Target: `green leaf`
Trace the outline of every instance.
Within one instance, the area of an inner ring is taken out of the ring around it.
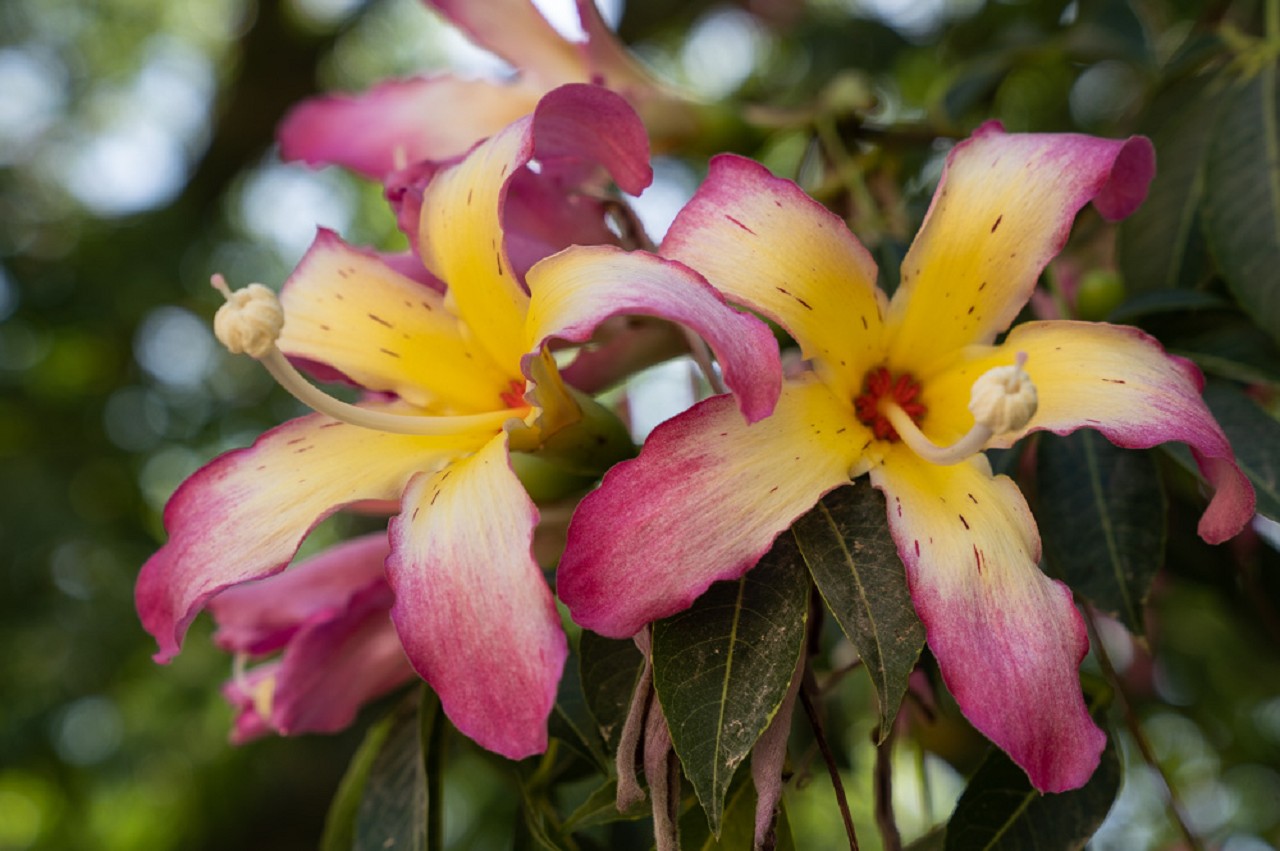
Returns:
[[[906,846],[904,851],[945,851],[945,840],[946,834],[945,825],[932,830],[927,834],[917,839]]]
[[[390,712],[370,726],[343,777],[327,815],[320,845],[321,851],[351,851],[355,843],[356,820],[368,780],[375,763],[395,725],[406,715],[413,717],[413,703],[406,702]]]
[[[1037,449],[1038,508],[1036,515],[1050,572],[1103,610],[1117,615],[1133,634],[1143,634],[1143,607],[1153,579],[1163,562],[1166,534],[1167,500],[1155,461],[1148,453],[1118,448],[1093,430],[1081,430],[1065,437],[1042,434]]]
[[[792,532],[814,581],[833,616],[859,654],[871,678],[879,703],[879,740],[888,734],[925,641],[925,632],[912,604],[902,563],[888,529],[884,496],[865,482],[832,491],[795,523]]]
[[[1280,63],[1272,62],[1246,84],[1227,91],[1220,120],[1215,123],[1215,133],[1207,161],[1204,209],[1204,228],[1212,252],[1236,299],[1261,328],[1280,341],[1280,151]]]
[[[792,538],[783,534],[770,552],[740,580],[716,583],[686,611],[654,624],[652,653],[654,685],[670,729],[673,745],[706,813],[712,830],[718,835],[725,796],[736,769],[779,709],[804,646],[808,609],[808,580]]]
[[[1280,383],[1280,347],[1235,307],[1216,310],[1200,310],[1178,313],[1149,314],[1136,323],[1159,339],[1168,351],[1193,359],[1204,371],[1241,381]]]
[[[1280,522],[1280,422],[1263,410],[1235,385],[1220,381],[1209,381],[1204,392],[1205,401],[1223,428],[1235,452],[1237,463],[1253,484],[1257,498],[1257,511]]]
[[[944,848],[948,851],[1073,851],[1082,848],[1101,823],[1115,800],[1120,784],[1121,769],[1112,736],[1102,754],[1100,765],[1090,780],[1081,789],[1059,794],[1042,794],[1031,786],[1025,774],[1003,752],[993,748],[970,780],[947,825]]]
[[[1205,165],[1221,102],[1205,78],[1191,78],[1162,92],[1150,105],[1142,122],[1156,149],[1158,167],[1143,205],[1119,226],[1117,261],[1129,292],[1144,292],[1194,286],[1207,275],[1207,259],[1197,222],[1199,207],[1205,191]]]
[[[1140,292],[1128,298],[1105,318],[1108,322],[1141,325],[1148,317],[1216,310],[1230,310],[1232,303],[1215,293],[1197,290],[1160,290],[1148,292]]]
[[[611,778],[591,792],[585,801],[576,808],[565,820],[562,826],[562,832],[566,834],[593,826],[619,821],[632,821],[651,816],[651,807],[648,801],[641,801],[625,812],[619,812],[616,805],[617,795],[617,780]]]
[[[517,832],[516,845],[520,848],[536,848],[542,851],[569,851],[569,847],[556,840],[548,831],[547,818],[549,805],[544,798],[537,797],[531,787],[521,778],[520,786],[522,801],[522,826],[527,834],[522,837]]]
[[[584,630],[579,638],[579,673],[588,708],[597,724],[599,732],[610,752],[614,752],[643,664],[643,657],[633,641],[606,638]]]
[[[372,762],[356,816],[352,851],[381,851],[388,848],[433,850],[441,847],[439,780],[439,759],[444,722],[437,696],[423,686],[420,700],[402,706],[393,713],[390,726]]]
[[[558,688],[556,702],[548,722],[549,734],[567,745],[574,751],[591,761],[601,772],[608,773],[609,760],[604,751],[604,745],[600,737],[597,724],[588,707],[588,698],[580,681],[578,665],[570,663],[565,666]]]

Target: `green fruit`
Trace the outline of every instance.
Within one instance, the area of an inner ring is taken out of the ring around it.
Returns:
[[[1104,319],[1124,300],[1125,290],[1123,281],[1118,272],[1108,269],[1092,269],[1083,276],[1076,291],[1075,304],[1077,317],[1084,320],[1097,321]]]

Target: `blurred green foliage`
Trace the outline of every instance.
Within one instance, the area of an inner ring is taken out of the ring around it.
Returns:
[[[361,732],[303,742],[273,739],[235,750],[224,742],[231,717],[216,689],[231,667],[198,624],[177,662],[158,668],[132,608],[134,573],[162,538],[160,511],[177,482],[219,451],[240,445],[295,409],[251,364],[223,356],[205,329],[217,299],[206,289],[209,274],[279,283],[322,223],[359,243],[397,244],[377,189],[345,175],[279,165],[271,135],[285,108],[319,89],[353,89],[455,60],[476,61],[414,0],[104,0],[11,0],[0,7],[0,555],[0,849],[303,849],[317,846],[326,808]],[[1218,104],[1251,56],[1275,80],[1275,42],[1266,53],[1263,4],[1222,0],[1076,0],[1069,2],[754,0],[740,4],[666,1],[628,4],[619,31],[659,73],[708,97],[745,105],[748,122],[726,126],[722,145],[758,157],[846,215],[891,277],[935,183],[946,141],[995,116],[1010,129],[1154,134],[1166,180],[1121,242],[1119,260],[1131,293],[1182,285],[1209,301],[1122,304],[1115,315],[1142,324],[1211,372],[1257,382],[1254,396],[1274,410],[1278,360],[1265,321],[1275,308],[1238,280],[1223,226],[1202,237],[1198,188]],[[1167,561],[1152,593],[1145,644],[1110,635],[1150,744],[1175,783],[1192,826],[1218,846],[1249,851],[1280,842],[1280,555],[1253,533],[1220,549],[1204,546],[1174,500]],[[1179,842],[1159,787],[1128,734],[1122,736],[1127,784],[1098,848],[1165,848]],[[865,681],[831,696],[832,716],[854,720],[829,734],[841,755],[859,824],[871,823],[868,740],[876,709]],[[451,774],[470,781],[448,801],[455,847],[502,847],[480,807],[514,781],[462,748]],[[843,835],[812,747],[804,770],[818,779],[789,797],[796,847],[828,847]],[[899,818],[909,839],[944,817],[960,786],[930,755],[927,785],[899,792]],[[959,766],[975,766],[972,743],[940,718],[917,737]],[[1087,220],[1073,247],[1084,270],[1116,265]],[[702,164],[693,159],[658,169],[686,192]],[[1171,462],[1161,472],[1172,492],[1194,493],[1195,481]],[[316,536],[319,542],[344,536],[346,520],[334,518]],[[1206,209],[1216,217],[1232,201],[1209,193]],[[901,770],[910,775],[915,752],[903,745]],[[725,44],[744,46],[737,54],[706,58]],[[1184,227],[1171,252],[1168,228]]]

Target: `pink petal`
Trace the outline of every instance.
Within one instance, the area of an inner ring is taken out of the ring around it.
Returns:
[[[477,45],[498,55],[524,74],[534,77],[547,87],[575,81],[585,82],[589,77],[575,45],[564,38],[545,19],[530,0],[424,0],[459,28]]]
[[[787,382],[774,415],[747,426],[728,395],[713,397],[661,425],[649,437],[638,458],[616,465],[607,473],[601,486],[582,500],[569,527],[568,543],[557,574],[557,591],[579,624],[609,637],[631,637],[647,623],[685,609],[716,580],[739,578],[770,548],[774,539],[826,492],[848,481],[850,471],[871,438],[843,400],[836,399],[820,382]]]
[[[714,121],[709,121],[705,108],[660,80],[630,52],[604,20],[594,0],[576,0],[580,22],[587,39],[577,46],[583,55],[591,79],[625,96],[643,118],[654,149],[663,152],[678,151],[692,140],[699,140],[706,145],[706,150],[716,150]]]
[[[912,598],[945,681],[968,720],[1026,771],[1035,788],[1051,793],[1077,788],[1087,782],[1097,765],[1106,738],[1089,717],[1076,671],[1089,646],[1084,626],[1066,586],[1046,577],[1039,568],[1040,545],[1035,523],[1017,486],[1008,477],[993,477],[983,455],[947,468],[922,461],[899,443],[880,466],[871,471],[871,481],[887,498],[890,529],[907,571]]]
[[[640,118],[625,100],[602,86],[570,83],[547,93],[538,104],[533,123],[534,155],[545,165],[553,168],[563,161],[594,163],[604,167],[623,191],[638,196],[652,181],[653,173],[649,161],[648,137]]]
[[[360,95],[326,95],[302,101],[286,115],[277,132],[282,160],[301,161],[313,166],[340,165],[374,179],[382,179],[397,169],[420,160],[443,160],[466,152],[474,143],[495,133],[513,121],[531,112],[545,88],[519,83],[505,84],[442,75],[410,79],[387,81]]]
[[[516,760],[546,750],[548,718],[568,649],[551,592],[529,550],[538,514],[509,465],[505,436],[496,437],[474,455],[446,466],[439,472],[416,477],[405,492],[402,513],[391,522],[392,554],[386,566],[397,601],[391,614],[412,664],[438,694],[446,714],[459,729],[482,746]]]
[[[354,594],[346,608],[301,629],[287,647],[277,670],[269,724],[282,735],[341,731],[352,723],[363,705],[416,678],[389,617],[393,599],[389,586],[384,581]]]
[[[585,57],[592,79],[599,78],[609,87],[626,95],[630,99],[635,96],[642,101],[647,94],[656,93],[660,84],[633,56],[604,19],[594,0],[576,0],[577,14],[587,40],[579,45]]]
[[[632,314],[655,316],[684,324],[708,342],[721,367],[727,384],[738,396],[743,415],[753,422],[767,416],[776,404],[781,385],[781,370],[776,341],[768,327],[753,316],[733,310],[707,282],[681,264],[641,252],[625,252],[617,248],[576,246],[546,259],[530,270],[528,281],[532,295],[526,322],[528,338],[539,351],[552,337],[577,343],[586,342],[601,323],[613,316]]]
[[[536,262],[571,245],[616,245],[619,239],[608,226],[608,208],[603,198],[568,190],[552,177],[524,170],[518,173],[510,184],[504,211],[507,252],[518,275],[524,277]]]
[[[389,586],[381,579],[353,594],[344,604],[318,615],[295,632],[281,658],[257,666],[223,685],[223,694],[238,712],[231,738],[237,744],[272,733],[283,735],[336,732],[350,725],[363,705],[415,678],[388,615],[393,599]],[[385,538],[380,535],[380,549],[386,553]]]
[[[260,655],[283,647],[304,624],[329,618],[346,607],[354,595],[371,586],[385,585],[383,566],[389,550],[387,536],[380,532],[336,545],[282,573],[265,579],[228,588],[209,601],[209,609],[218,625],[215,642],[225,650]]]
[[[269,576],[284,569],[309,529],[341,506],[363,500],[395,500],[415,470],[429,469],[462,450],[457,441],[394,435],[351,426],[315,414],[291,421],[262,435],[253,446],[224,454],[196,472],[181,485],[165,507],[164,522],[171,539],[143,565],[135,590],[135,601],[144,626],[160,643],[155,659],[165,663],[178,653],[186,629],[209,598],[232,585]]]

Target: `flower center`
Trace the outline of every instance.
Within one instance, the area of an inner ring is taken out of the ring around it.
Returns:
[[[927,408],[917,400],[922,387],[909,372],[894,376],[883,365],[868,372],[864,380],[864,392],[854,399],[855,412],[858,419],[871,428],[876,438],[893,442],[900,439],[896,429],[882,410],[882,400],[888,400],[895,404],[918,425]]]
[[[983,450],[993,436],[1017,432],[1025,428],[1035,415],[1038,404],[1037,388],[1024,368],[1027,358],[1026,352],[1019,352],[1013,365],[995,367],[987,370],[972,385],[968,408],[975,421],[967,433],[949,446],[937,446],[917,427],[926,407],[916,400],[921,387],[909,373],[893,377],[883,366],[867,374],[865,392],[855,399],[856,413],[860,420],[872,428],[874,436],[883,440],[901,440],[920,458],[934,464],[945,466],[957,464]]]
[[[508,389],[500,395],[500,399],[507,408],[514,409],[527,407],[528,403],[524,400],[525,388],[525,383],[519,381],[511,380]]]

